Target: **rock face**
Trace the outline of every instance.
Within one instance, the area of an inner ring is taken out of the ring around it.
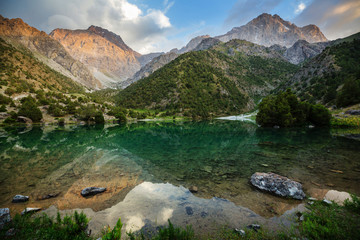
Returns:
[[[106,191],[106,188],[90,187],[88,187],[84,189],[81,192],[81,194],[83,197],[92,196],[103,192]]]
[[[327,41],[327,39],[316,25],[309,25],[302,27],[297,27],[296,25],[284,20],[276,14],[272,15],[265,13],[262,14],[245,25],[238,27],[233,28],[232,30],[225,34],[217,37],[220,41],[226,42],[232,39],[241,39],[249,41],[258,44],[266,46],[270,46],[276,44],[283,46],[290,47],[298,40],[305,40],[310,43],[319,42],[323,42]]]
[[[11,221],[10,211],[9,208],[0,208],[0,229],[2,229],[2,228],[6,223]]]
[[[207,39],[211,37],[208,35],[202,35],[204,36],[199,36],[192,39],[191,39],[187,45],[179,50],[179,51],[176,53],[181,54],[192,51],[205,39]]]
[[[257,172],[252,175],[250,180],[253,185],[258,188],[275,194],[284,197],[289,197],[300,200],[304,199],[305,195],[302,189],[302,185],[299,183],[282,176],[278,175],[274,173],[259,173]]]
[[[29,198],[30,197],[21,195],[18,195],[14,196],[14,197],[12,201],[12,203],[16,203],[25,202],[29,200]]]
[[[305,40],[299,40],[292,46],[285,51],[284,56],[288,61],[294,64],[298,64],[306,60],[314,57],[321,53],[326,47],[330,45],[330,42],[329,42],[310,43]]]
[[[94,89],[102,87],[100,83],[81,62],[77,61],[73,58],[71,56],[59,42],[51,38],[45,33],[23,22],[21,18],[13,19],[9,19],[5,18],[0,15],[0,36],[12,42],[14,41],[23,45],[32,51],[37,54],[38,59],[55,70],[60,72],[66,76],[69,77],[75,81],[80,83],[85,86]]]
[[[165,53],[163,52],[157,52],[155,53],[151,53],[142,55],[138,57],[137,58],[137,59],[139,62],[141,66],[142,67],[146,65],[148,63],[153,59]]]
[[[174,52],[170,52],[165,54],[164,54],[154,58],[147,64],[143,67],[131,78],[119,84],[119,87],[124,88],[137,81],[148,76],[152,73],[154,72],[178,57],[180,55]]]
[[[105,29],[95,26],[91,26],[85,30],[78,30],[56,29],[49,33],[50,37],[60,42],[73,58],[80,61],[92,70],[95,76],[102,81],[102,84],[106,86],[113,87],[114,82],[121,82],[134,75],[140,68],[140,64],[137,58],[141,56],[141,55],[133,50],[125,44],[121,37]]]
[[[194,51],[200,51],[208,49],[220,43],[221,41],[215,38],[209,38],[211,37],[207,38],[206,38],[201,41],[193,50]]]

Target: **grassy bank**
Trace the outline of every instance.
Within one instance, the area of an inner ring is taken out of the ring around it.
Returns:
[[[136,232],[138,233],[127,233],[124,237],[121,230],[123,225],[120,218],[114,228],[105,227],[100,236],[90,237],[87,228],[89,220],[85,214],[76,212],[72,215],[61,218],[59,213],[56,219],[52,219],[46,215],[32,217],[28,214],[22,216],[17,214],[12,221],[4,226],[0,231],[0,239],[96,239],[100,238],[105,240],[120,239],[143,239],[166,240],[219,239],[321,239],[360,239],[360,199],[352,195],[352,201],[346,200],[343,207],[335,203],[330,204],[319,201],[314,201],[307,205],[308,211],[303,214],[299,223],[287,232],[276,232],[261,228],[256,230],[247,228],[242,231],[233,229],[226,227],[219,227],[217,234],[207,235],[198,235],[193,230],[191,226],[184,228],[176,227],[169,221],[168,226],[160,227],[156,232],[152,233]]]

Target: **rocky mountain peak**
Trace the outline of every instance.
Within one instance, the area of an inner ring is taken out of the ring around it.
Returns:
[[[190,40],[188,44],[184,47],[179,50],[178,53],[180,54],[188,52],[193,50],[200,44],[203,39],[206,39],[211,37],[208,35],[201,35],[203,36],[198,36]]]
[[[91,25],[87,30],[104,38],[111,42],[122,49],[126,51],[130,51],[134,53],[136,56],[140,56],[140,54],[136,52],[127,45],[125,43],[120,36],[108,30],[97,26]]]
[[[217,37],[220,41],[226,42],[232,39],[242,39],[258,44],[266,46],[270,46],[276,44],[283,46],[290,47],[298,40],[305,40],[310,43],[319,42],[323,42],[327,41],[327,39],[316,25],[309,25],[302,27],[298,27],[294,24],[290,22],[283,19],[277,14],[273,15],[267,13],[263,13],[249,22],[245,25],[238,27],[233,28],[232,30],[225,34]]]
[[[21,36],[32,37],[46,37],[47,35],[46,33],[28,25],[21,18],[9,19],[4,17],[0,15],[0,35],[2,36],[17,37]]]

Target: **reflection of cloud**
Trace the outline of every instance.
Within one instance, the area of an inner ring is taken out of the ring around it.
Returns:
[[[334,0],[314,0],[295,20],[296,24],[300,25],[315,24],[319,26],[324,33],[326,37],[330,39],[334,39],[347,36],[360,31],[360,1],[356,0],[346,0],[342,1]]]
[[[169,219],[171,218],[174,211],[173,209],[169,208],[163,208],[161,212],[159,214],[157,218],[159,224],[165,224],[168,220]]]
[[[137,214],[137,215],[129,217],[126,223],[126,232],[132,232],[140,230],[145,224],[143,220],[144,218],[144,216],[140,214]]]
[[[306,5],[305,4],[301,2],[297,7],[295,11],[295,14],[298,14],[302,12],[306,7]]]

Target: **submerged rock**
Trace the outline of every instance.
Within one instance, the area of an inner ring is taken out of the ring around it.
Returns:
[[[61,193],[49,193],[51,194],[43,195],[38,197],[37,200],[44,200],[56,197]]]
[[[305,195],[302,189],[302,185],[300,183],[279,175],[274,173],[261,173],[257,172],[252,175],[250,180],[253,185],[259,189],[271,192],[277,195],[285,197],[289,197],[300,200],[304,199]]]
[[[2,229],[2,228],[6,223],[11,221],[10,211],[9,208],[0,208],[0,229]]]
[[[257,233],[257,229],[258,230],[262,227],[258,224],[252,224],[247,226],[248,229],[252,229],[256,231]]]
[[[81,192],[81,194],[83,197],[92,196],[103,192],[106,191],[106,188],[92,187],[88,187],[84,189]]]
[[[18,195],[14,196],[14,197],[12,201],[12,203],[16,203],[25,202],[29,200],[29,198],[30,197],[21,195]]]

